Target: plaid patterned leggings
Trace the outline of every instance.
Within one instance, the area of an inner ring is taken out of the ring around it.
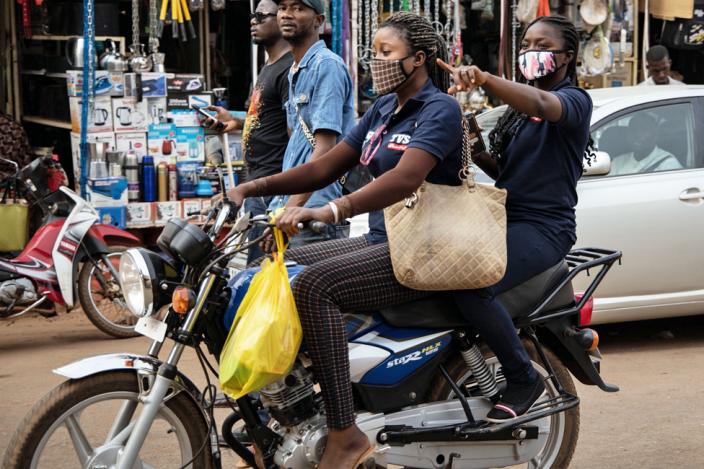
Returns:
[[[403,286],[394,277],[388,244],[370,245],[364,236],[347,239],[340,239],[299,247],[286,252],[285,259],[309,266],[295,278],[293,292],[303,328],[304,337],[325,402],[328,428],[335,430],[346,429],[355,423],[346,328],[342,313],[353,311],[371,311],[428,296],[430,292],[416,291]]]

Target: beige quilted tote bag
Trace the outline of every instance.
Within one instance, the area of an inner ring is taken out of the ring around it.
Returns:
[[[506,267],[507,250],[506,245],[506,230],[507,222],[505,209],[506,191],[474,182],[473,175],[476,170],[471,164],[466,123],[463,156],[464,169],[460,172],[461,186],[434,185],[425,181],[411,199],[407,199],[385,209],[384,214],[395,278],[404,286],[417,290],[430,291],[476,289],[493,285],[503,278]]]

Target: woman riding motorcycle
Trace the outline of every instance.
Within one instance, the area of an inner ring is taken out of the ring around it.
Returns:
[[[317,209],[289,208],[277,218],[277,226],[289,234],[297,234],[299,222],[313,219],[328,223],[369,211],[370,231],[364,237],[329,241],[287,251],[286,258],[307,266],[295,279],[293,291],[309,351],[326,405],[328,441],[319,469],[357,468],[375,448],[356,426],[343,311],[379,309],[424,297],[432,293],[402,287],[393,274],[382,209],[408,197],[425,181],[435,184],[458,185],[462,146],[462,116],[459,104],[445,93],[482,86],[511,106],[490,136],[492,153],[483,153],[476,163],[497,180],[497,187],[508,189],[508,264],[505,278],[495,286],[478,290],[455,292],[457,305],[500,360],[508,387],[488,418],[499,422],[526,413],[545,388],[536,373],[505,309],[493,298],[556,264],[568,251],[575,239],[576,184],[582,170],[582,158],[589,139],[589,123],[592,106],[589,96],[576,86],[575,61],[579,40],[574,26],[562,17],[541,17],[530,25],[523,36],[520,59],[525,79],[516,84],[480,71],[477,67],[451,69],[442,61],[447,59],[446,45],[427,20],[413,13],[401,12],[383,22],[375,35],[371,68],[376,89],[382,95],[347,137],[323,157],[277,175],[249,182],[227,192],[240,207],[246,197],[304,193],[326,187],[362,161],[376,179],[362,190]],[[454,88],[442,67],[453,71]]]

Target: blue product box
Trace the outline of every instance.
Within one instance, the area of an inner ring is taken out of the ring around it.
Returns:
[[[98,223],[106,224],[122,229],[126,228],[126,206],[120,206],[118,207],[100,207],[96,209],[98,211],[99,217]]]
[[[176,135],[178,152],[177,163],[183,163],[194,162],[205,163],[204,142],[204,132],[202,128],[194,127],[181,127],[176,129]]]
[[[114,177],[95,178],[87,178],[87,188],[86,199],[94,208],[103,207],[117,207],[126,205],[128,203],[127,184],[127,179],[123,176],[112,176]]]
[[[166,77],[166,73],[141,73],[142,91],[144,97],[167,97]]]

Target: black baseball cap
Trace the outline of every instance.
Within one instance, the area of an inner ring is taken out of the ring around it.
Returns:
[[[301,0],[301,2],[308,6],[316,11],[317,14],[323,14],[325,10],[324,9],[324,5],[322,0]],[[274,0],[274,1],[277,5],[283,0]]]

